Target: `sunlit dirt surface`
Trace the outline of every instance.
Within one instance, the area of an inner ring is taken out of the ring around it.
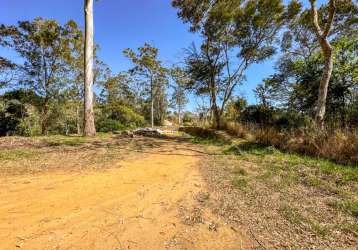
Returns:
[[[151,249],[248,249],[251,245],[245,236],[213,214],[195,198],[197,194],[206,193],[206,188],[197,168],[198,164],[205,155],[196,146],[184,141],[140,138],[125,139],[134,141],[135,147],[123,147],[119,138],[114,145],[111,140],[111,148],[125,148],[110,154],[123,154],[123,159],[114,157],[106,161],[105,168],[87,168],[81,164],[99,165],[104,162],[90,162],[85,158],[96,153],[99,149],[81,146],[75,146],[70,149],[83,148],[68,154],[55,152],[64,149],[56,148],[48,152],[44,149],[44,153],[31,160],[19,160],[14,166],[20,167],[25,164],[35,165],[39,162],[52,166],[54,170],[26,172],[19,174],[3,174],[0,178],[0,249]],[[2,163],[11,168],[12,161]],[[85,150],[92,150],[87,155]]]

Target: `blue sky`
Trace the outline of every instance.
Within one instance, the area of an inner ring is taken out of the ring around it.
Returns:
[[[160,49],[160,59],[168,66],[182,59],[183,57],[183,48],[187,47],[193,42],[199,43],[200,39],[198,35],[188,32],[188,24],[183,24],[176,14],[176,10],[171,7],[170,0],[101,0],[95,3],[94,11],[95,25],[95,42],[100,45],[99,57],[107,64],[108,64],[114,73],[119,71],[128,69],[131,63],[122,54],[123,49],[128,48],[136,49],[145,42],[149,42]],[[20,20],[30,20],[38,16],[55,19],[62,23],[64,23],[70,19],[74,20],[79,24],[80,28],[84,28],[83,7],[83,0],[62,0],[58,1],[42,0],[0,0],[0,23],[7,24],[15,24]],[[247,72],[247,81],[236,92],[242,94],[248,99],[249,103],[255,103],[255,98],[252,91],[259,82],[274,72],[274,65],[275,57],[264,63],[250,67]],[[14,57],[14,54],[9,51],[0,48],[0,55],[5,56]],[[191,110],[195,109],[196,102],[192,96],[191,101],[187,107]]]

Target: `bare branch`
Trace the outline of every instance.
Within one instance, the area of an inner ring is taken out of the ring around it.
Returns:
[[[316,34],[319,39],[322,39],[322,33],[321,29],[319,25],[318,18],[318,14],[316,4],[316,0],[310,0],[311,6],[312,21],[313,21],[314,30]]]
[[[329,10],[329,16],[323,33],[323,37],[326,38],[328,36],[331,29],[333,25],[333,21],[336,10],[336,7],[335,0],[330,0],[329,3],[329,7],[328,12]]]

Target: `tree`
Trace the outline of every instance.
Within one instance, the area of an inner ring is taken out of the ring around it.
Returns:
[[[328,87],[331,76],[333,69],[333,58],[332,47],[330,43],[327,38],[331,30],[333,23],[334,16],[336,11],[336,0],[329,0],[328,18],[325,25],[323,30],[322,30],[318,20],[318,16],[316,4],[316,0],[310,0],[311,6],[312,21],[313,23],[315,34],[323,52],[325,68],[323,74],[321,78],[318,95],[317,110],[316,117],[316,121],[319,128],[323,129],[324,123],[324,118],[326,110],[326,103]]]
[[[267,84],[267,81],[266,81],[262,84],[257,85],[257,86],[254,91],[256,97],[259,101],[259,102],[263,107],[267,108],[270,106],[271,106],[270,98],[272,94],[271,93],[271,86]]]
[[[130,75],[126,72],[121,72],[113,77],[109,71],[109,75],[100,85],[102,89],[100,96],[103,103],[109,103],[119,102],[129,106],[134,106],[134,94],[130,88],[131,82]]]
[[[84,90],[84,136],[94,136],[96,133],[94,118],[93,103],[93,96],[94,98],[93,89],[93,81],[94,77],[93,68],[94,48],[93,28],[93,0],[85,0],[84,13],[85,11],[85,50],[84,69],[85,73]]]
[[[163,88],[167,83],[167,70],[163,67],[161,62],[158,58],[158,49],[154,47],[147,43],[145,43],[143,47],[138,48],[138,55],[132,50],[128,48],[123,52],[132,62],[135,66],[130,70],[131,73],[139,75],[143,82],[149,90],[150,100],[150,116],[151,126],[154,127],[154,112],[155,98],[158,97],[158,98],[163,97]]]
[[[289,4],[290,14],[286,32],[284,34],[282,42],[282,49],[284,53],[279,61],[278,68],[279,72],[270,78],[270,84],[275,85],[274,88],[283,98],[292,103],[289,106],[298,108],[300,112],[304,110],[314,117],[319,128],[323,127],[327,112],[333,115],[330,102],[336,97],[330,95],[343,88],[337,88],[336,81],[334,75],[335,70],[333,66],[333,61],[341,61],[337,56],[336,51],[342,51],[337,46],[342,38],[347,39],[356,40],[357,21],[358,8],[354,1],[348,0],[336,0],[320,6],[317,10],[315,1],[312,1],[309,9],[302,9],[302,5],[298,1],[293,1]],[[348,60],[343,63],[347,65],[354,62],[354,60]],[[325,65],[323,71],[321,65]],[[331,83],[335,86],[330,87]],[[316,81],[320,78],[320,82]]]
[[[8,86],[14,79],[14,73],[16,68],[16,64],[12,62],[8,59],[1,56],[0,57],[0,88],[3,87],[8,87]],[[0,25],[0,46],[11,46],[11,44],[8,40],[7,38],[12,36],[16,34],[17,31],[15,27],[7,27],[4,25]]]
[[[184,70],[179,67],[173,67],[170,72],[174,82],[173,89],[172,97],[171,100],[172,104],[176,107],[178,116],[178,124],[180,127],[182,120],[182,113],[184,106],[188,103],[188,99],[185,94],[185,87],[186,87],[189,80]]]
[[[199,0],[173,0],[173,6],[179,9],[178,15],[186,22],[191,23],[191,31],[198,32],[203,36],[204,40],[199,52],[195,50],[191,50],[187,59],[188,69],[193,80],[192,86],[197,86],[196,91],[210,96],[211,110],[213,114],[216,128],[219,128],[221,117],[225,109],[225,106],[232,96],[235,89],[241,82],[245,80],[245,71],[250,65],[261,62],[273,55],[275,51],[274,43],[279,30],[285,22],[286,14],[282,1],[278,0],[260,0],[238,1],[225,0],[221,1]]]
[[[269,91],[268,98],[289,111],[299,113],[313,117],[315,116],[316,110],[317,97],[320,83],[320,77],[323,71],[324,58],[321,52],[317,50],[307,57],[289,57],[282,58],[276,68],[277,72],[273,75],[264,81]],[[357,125],[355,117],[357,108],[356,104],[358,99],[358,49],[357,45],[358,39],[357,35],[354,37],[338,36],[330,42],[334,48],[335,67],[332,72],[332,76],[329,83],[326,104],[325,124],[329,126],[337,126],[344,127]]]
[[[46,20],[41,18],[37,18],[32,21],[20,21],[18,26],[1,26],[2,34],[5,33],[3,45],[13,48],[23,58],[23,63],[12,67],[17,71],[18,79],[16,87],[22,87],[30,89],[43,98],[43,102],[41,106],[41,128],[43,134],[47,133],[50,120],[50,105],[52,101],[57,100],[63,96],[64,92],[67,87],[70,80],[69,73],[71,71],[70,62],[73,58],[73,48],[80,37],[80,33],[75,22],[70,20],[63,27],[54,20]]]
[[[300,58],[305,61],[320,49],[324,59],[323,63],[324,69],[320,77],[320,83],[318,87],[316,101],[314,105],[316,107],[315,114],[315,118],[317,126],[322,129],[324,125],[328,92],[330,79],[332,75],[334,60],[334,49],[332,45],[332,41],[344,36],[350,37],[354,35],[357,28],[356,16],[358,13],[358,9],[354,1],[348,0],[329,0],[328,4],[323,4],[317,9],[315,0],[310,0],[310,9],[304,9],[302,12],[302,5],[295,0],[289,4],[291,10],[290,21],[288,24],[288,31],[284,33],[283,48],[286,58]]]

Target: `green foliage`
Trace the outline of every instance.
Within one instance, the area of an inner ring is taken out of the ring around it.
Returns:
[[[188,102],[188,99],[185,94],[185,89],[187,85],[187,84],[190,80],[184,69],[178,67],[174,67],[170,70],[170,74],[174,82],[172,86],[173,90],[172,96],[170,101],[173,108],[177,109],[178,119],[178,124],[181,124],[182,120],[182,114],[184,107]]]
[[[123,51],[124,55],[128,57],[132,62],[135,66],[129,70],[130,73],[138,78],[137,80],[144,84],[144,92],[148,99],[151,104],[150,109],[151,112],[150,119],[153,126],[155,120],[157,124],[161,124],[164,120],[166,114],[166,110],[168,105],[166,98],[166,94],[165,90],[168,83],[167,74],[167,69],[162,66],[162,62],[158,58],[158,49],[154,47],[147,43],[145,43],[142,47],[138,48],[138,52],[137,54],[132,50],[128,48]]]
[[[117,120],[110,119],[106,119],[104,120],[100,120],[96,122],[96,127],[99,132],[113,132],[118,131],[125,130],[127,127]]]
[[[211,104],[210,108],[215,119],[214,122],[218,129],[221,125],[221,118],[224,112],[226,103],[230,100],[236,87],[245,80],[245,71],[250,65],[264,61],[275,53],[274,43],[279,30],[284,23],[286,17],[285,8],[281,0],[270,0],[230,1],[173,0],[172,5],[178,9],[178,15],[183,21],[191,24],[191,31],[200,32],[204,39],[199,51],[194,46],[188,51],[188,55],[186,59],[187,71],[191,79],[187,87],[195,90],[196,94],[201,95],[208,96]]]
[[[42,98],[42,103],[38,107],[41,114],[41,133],[47,133],[50,121],[49,106],[52,101],[59,99],[68,85],[71,77],[71,67],[76,55],[76,49],[81,49],[82,33],[78,28],[74,21],[69,21],[64,25],[60,25],[57,21],[53,20],[36,18],[32,21],[20,21],[17,26],[1,26],[1,33],[4,34],[3,39],[6,40],[6,46],[14,49],[23,59],[23,63],[17,67],[21,78],[16,84],[20,87],[26,88],[31,90]]]
[[[21,121],[21,119],[27,115],[26,112],[24,105],[22,104],[17,100],[8,100],[7,102],[6,100],[4,107],[2,111],[0,111],[0,136],[8,135],[12,135],[16,134],[17,128]]]
[[[31,105],[26,105],[25,107],[27,112],[27,116],[24,117],[20,122],[16,128],[16,133],[17,135],[28,136],[33,136],[40,135],[41,133],[41,122],[40,115],[37,110],[37,108]]]
[[[100,106],[100,112],[97,116],[96,121],[96,126],[99,132],[109,132],[118,131],[130,128],[134,128],[145,125],[145,121],[144,117],[137,113],[131,108],[119,102],[113,102],[115,103],[104,104]]]
[[[102,108],[102,117],[105,117],[105,119],[116,120],[122,124],[126,127],[134,127],[143,126],[145,123],[144,117],[140,115],[131,109],[131,108],[120,103],[110,103],[112,104],[104,105]]]

